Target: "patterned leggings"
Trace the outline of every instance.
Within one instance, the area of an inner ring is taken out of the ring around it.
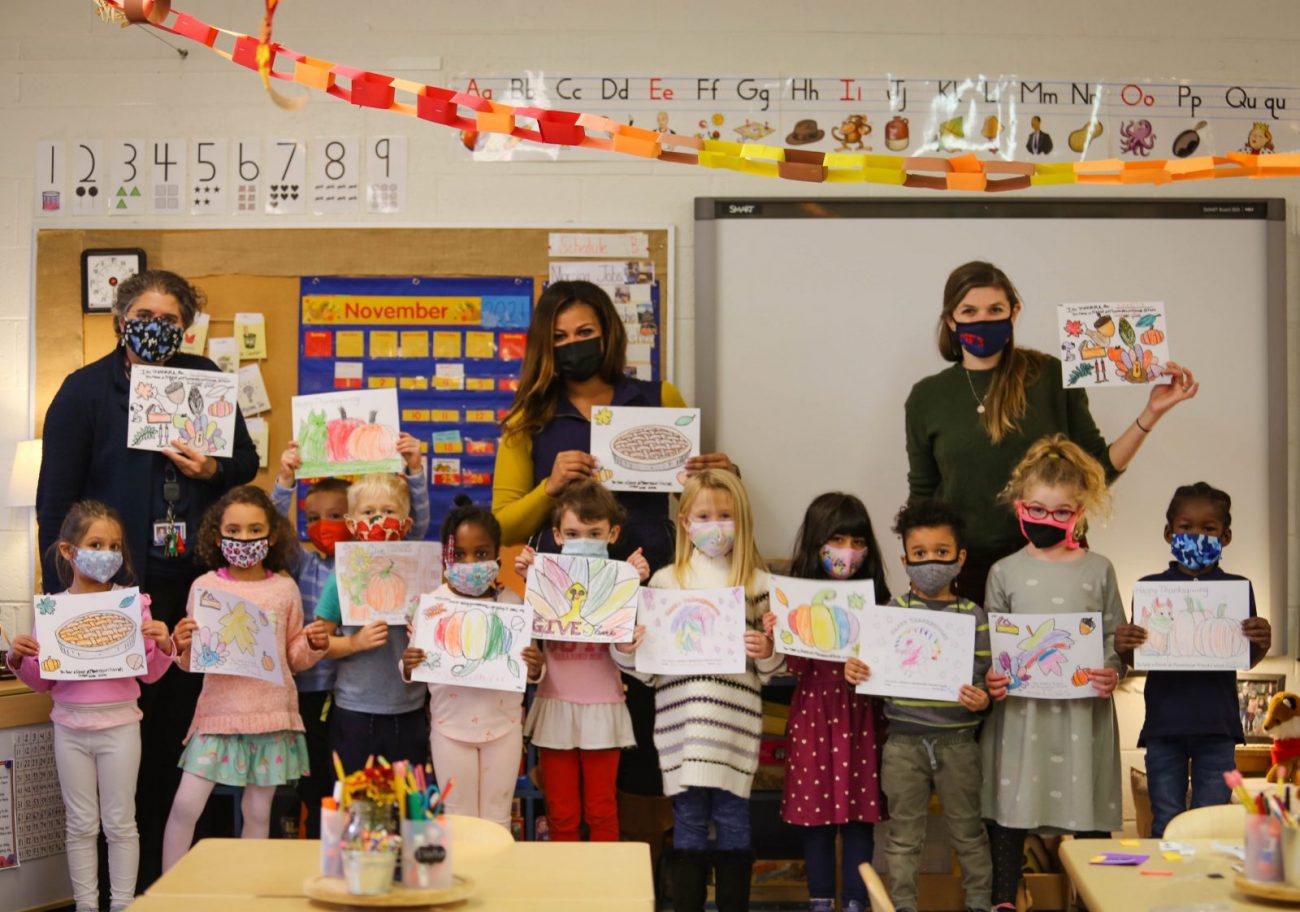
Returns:
[[[1024,864],[1024,846],[1029,830],[1004,827],[990,821],[987,826],[993,867],[992,902],[994,908],[1004,904],[1014,907],[1016,899],[1016,891]],[[1076,838],[1097,839],[1108,839],[1111,834],[1107,832],[1081,831],[1073,834]]]

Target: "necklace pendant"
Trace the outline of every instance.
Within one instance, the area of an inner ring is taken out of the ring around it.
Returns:
[[[977,413],[981,415],[985,413],[985,407],[982,403],[977,406]]]

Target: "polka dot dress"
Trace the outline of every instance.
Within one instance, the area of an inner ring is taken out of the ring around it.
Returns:
[[[856,694],[843,677],[843,664],[788,656],[787,668],[799,678],[792,700],[787,735],[787,758],[781,816],[789,824],[816,826],[856,821],[876,822],[884,818],[883,796],[879,779],[879,751],[884,739],[884,720],[878,704],[868,697]]]

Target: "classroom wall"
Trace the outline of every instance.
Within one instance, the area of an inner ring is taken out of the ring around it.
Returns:
[[[759,5],[739,0],[578,3],[502,0],[491,4],[397,0],[367,6],[338,0],[285,0],[276,21],[276,36],[299,51],[444,86],[463,73],[510,74],[528,70],[631,74],[832,75],[833,71],[963,76],[982,72],[1099,79],[1122,76],[1181,77],[1214,83],[1300,84],[1300,12],[1292,0],[1251,3],[1249,13],[1209,0],[1146,4],[1099,0],[1085,7],[1016,0],[990,5],[960,3],[809,2]],[[676,226],[674,376],[689,400],[693,391],[694,333],[692,199],[700,195],[902,195],[918,198],[922,191],[817,186],[636,161],[476,164],[456,154],[452,132],[433,125],[357,108],[317,95],[301,111],[286,113],[270,104],[254,75],[195,47],[185,61],[151,35],[100,24],[89,0],[7,4],[0,31],[0,341],[0,479],[7,478],[13,442],[29,435],[34,143],[41,138],[226,135],[406,132],[410,137],[410,207],[401,217],[357,215],[357,225],[551,224]],[[1286,196],[1290,204],[1289,388],[1292,472],[1297,460],[1300,285],[1294,265],[1300,252],[1300,179],[1291,181],[1195,183],[1177,188],[1184,195]],[[8,511],[0,528],[0,623],[23,602],[31,584],[28,511]],[[261,0],[177,0],[177,6],[219,26],[257,33]],[[1300,583],[1293,518],[1290,611],[1295,613]],[[342,223],[306,216],[273,221],[277,227]],[[146,217],[94,223],[125,228],[160,224]],[[1097,196],[1103,191],[1063,188],[1059,196]],[[1126,742],[1134,742],[1133,713],[1124,711]],[[1273,670],[1296,671],[1290,658],[1268,662]],[[236,223],[268,225],[273,219],[259,215]],[[234,220],[204,219],[201,227],[223,227]],[[77,224],[67,217],[49,222],[52,227]],[[169,227],[185,225],[184,217],[165,220]]]

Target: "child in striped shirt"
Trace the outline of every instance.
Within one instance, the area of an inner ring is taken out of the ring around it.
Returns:
[[[743,587],[746,593],[745,672],[732,675],[649,675],[635,671],[634,653],[646,633],[643,625],[637,627],[632,642],[612,646],[616,664],[655,688],[655,744],[659,754],[665,794],[672,798],[674,826],[672,872],[674,909],[678,912],[703,912],[710,868],[715,868],[715,899],[719,912],[742,912],[747,909],[753,861],[750,838],[749,797],[758,762],[762,712],[761,686],[782,668],[783,660],[762,628],[768,600],[768,574],[755,544],[749,503],[740,478],[726,471],[706,470],[688,478],[680,499],[675,562],[652,576],[650,587],[672,589],[704,589]],[[708,837],[711,822],[717,836],[712,846]]]
[[[917,876],[932,790],[937,790],[952,841],[962,867],[966,909],[983,911],[990,909],[992,868],[987,837],[981,818],[981,750],[975,736],[981,716],[990,704],[983,680],[991,662],[987,615],[981,607],[955,593],[954,584],[967,555],[961,544],[961,517],[954,508],[940,501],[926,500],[906,505],[897,516],[894,530],[904,542],[903,564],[910,580],[909,592],[893,600],[896,606],[968,614],[976,618],[975,652],[971,684],[963,684],[955,702],[885,697],[885,715],[890,729],[882,753],[882,781],[891,820],[885,852],[889,869],[891,899],[899,912],[917,910]],[[845,677],[854,686],[870,678],[869,666],[853,657],[846,662]]]

